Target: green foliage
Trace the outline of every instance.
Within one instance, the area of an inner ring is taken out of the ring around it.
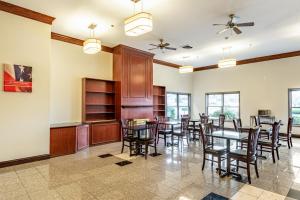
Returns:
[[[235,113],[231,111],[226,111],[223,113],[225,116],[226,120],[231,120],[237,117]],[[219,117],[220,114],[223,114],[219,111],[215,111],[212,115],[212,117]]]

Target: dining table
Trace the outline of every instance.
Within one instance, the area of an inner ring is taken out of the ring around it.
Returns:
[[[214,131],[210,133],[206,133],[206,136],[211,137],[213,141],[213,138],[225,139],[226,141],[226,148],[228,153],[230,150],[230,142],[233,141],[240,141],[248,138],[248,133],[242,132],[233,131],[223,130],[217,130],[219,131]],[[235,175],[239,177],[241,177],[241,175],[237,173],[233,172],[234,170],[227,171],[227,168],[226,170],[222,169],[219,169],[223,172],[221,176],[223,177],[229,175]],[[228,161],[228,156],[227,158],[227,163]]]
[[[180,125],[181,123],[181,121],[177,120],[173,120],[169,121],[160,121],[159,124],[165,125],[171,127],[171,133],[172,135],[174,131],[174,127],[177,125]],[[172,143],[168,142],[167,145],[168,146],[174,146],[173,141],[170,142]]]
[[[127,128],[130,132],[131,131],[135,133],[132,135],[136,135],[138,139],[142,138],[143,137],[147,137],[148,132],[145,130],[150,129],[145,125],[147,124],[141,124],[139,125],[131,125],[126,127],[126,130]],[[136,143],[135,155],[144,155],[141,150],[142,150]]]

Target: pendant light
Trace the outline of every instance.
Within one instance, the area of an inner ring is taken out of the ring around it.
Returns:
[[[125,20],[124,23],[125,34],[128,36],[139,36],[152,31],[153,27],[152,14],[148,13],[143,11],[143,2],[141,2],[142,5],[141,12],[137,13],[130,17]],[[134,14],[135,12],[135,7],[136,3],[140,2],[140,0],[132,0],[132,1],[134,4]]]
[[[88,39],[84,41],[83,45],[83,49],[84,53],[89,54],[95,54],[101,51],[101,41],[95,38],[94,32],[94,28],[95,29],[97,25],[96,24],[92,24],[87,27],[90,29],[90,38],[88,38]]]
[[[218,67],[221,68],[226,68],[235,67],[237,63],[237,60],[234,58],[225,58],[224,54],[227,53],[224,51],[228,51],[228,55],[229,53],[230,55],[231,47],[226,47],[228,48],[223,48],[223,59],[221,59],[218,63]]]
[[[183,73],[181,74],[186,73],[192,73],[194,71],[194,67],[190,65],[184,65],[180,67],[179,68],[179,73]],[[189,57],[190,56],[187,56],[183,57],[183,59],[185,59]]]
[[[179,67],[179,73],[189,73],[193,72],[193,68],[194,70],[193,66],[183,66]]]

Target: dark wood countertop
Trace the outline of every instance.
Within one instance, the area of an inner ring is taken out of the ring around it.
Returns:
[[[59,128],[72,127],[84,125],[88,125],[86,123],[78,122],[71,122],[69,123],[60,123],[52,124],[51,123],[50,128]]]

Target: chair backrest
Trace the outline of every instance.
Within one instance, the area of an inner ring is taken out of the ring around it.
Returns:
[[[225,115],[224,114],[220,114],[219,117],[219,126],[220,128],[224,128],[225,120]]]
[[[208,123],[209,117],[203,113],[198,115],[200,116],[200,123],[204,124]]]
[[[239,119],[233,119],[233,121],[234,127],[236,132],[241,132],[242,124],[241,119],[237,118]]]
[[[126,119],[122,119],[120,120],[121,126],[121,131],[123,139],[125,137],[133,136],[133,131],[132,131],[127,128],[134,125],[133,120]]]
[[[259,121],[257,116],[250,116],[250,118],[251,124],[249,125],[254,126],[259,126]],[[254,125],[253,123],[254,121]]]
[[[181,118],[190,118],[190,115],[186,114],[182,115],[181,114]]]
[[[187,131],[189,126],[189,122],[190,118],[188,117],[184,118],[181,118],[181,130],[183,131]]]
[[[254,129],[251,128],[249,131],[248,138],[247,153],[247,157],[250,158],[256,156],[257,152],[258,136],[259,138],[260,127],[258,127]]]
[[[292,133],[293,121],[294,120],[293,117],[289,117],[288,122],[287,131],[287,135],[290,136],[291,136]]]
[[[206,127],[202,127],[204,126],[203,124],[199,124],[199,131],[200,137],[202,141],[203,151],[205,150],[205,149],[208,145],[208,140],[209,142],[207,135],[206,137],[206,133],[204,129]]]
[[[278,144],[279,140],[279,133],[281,124],[281,120],[277,121],[279,122],[274,122],[274,124],[272,126],[272,143],[273,145]]]
[[[148,121],[146,122],[147,132],[147,138],[156,139],[158,131],[158,127],[159,123],[158,121]]]
[[[170,121],[170,117],[167,117],[161,116],[157,119],[159,119],[158,122],[165,122]],[[158,126],[158,130],[163,130],[167,129],[168,126],[164,124],[159,124]]]

